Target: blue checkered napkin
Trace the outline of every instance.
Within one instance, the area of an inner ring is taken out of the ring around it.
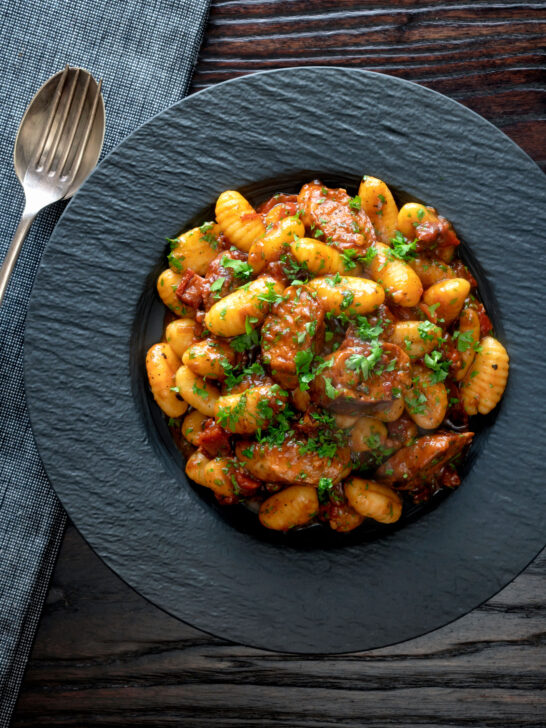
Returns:
[[[70,0],[21,0],[4,4],[0,19],[0,52],[2,56],[2,75],[0,81],[0,192],[2,219],[0,230],[0,261],[5,255],[23,207],[23,194],[12,168],[12,148],[19,123],[26,106],[40,85],[67,63],[89,69],[97,79],[103,77],[107,124],[104,151],[108,152],[140,123],[185,95],[200,46],[208,9],[209,0]],[[43,212],[35,222],[21,254],[0,311],[0,726],[8,726],[64,527],[65,516],[46,477],[30,430],[23,385],[23,336],[27,304],[43,249],[62,209],[60,204]]]

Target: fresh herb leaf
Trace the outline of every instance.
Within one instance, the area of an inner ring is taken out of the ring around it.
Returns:
[[[325,392],[327,396],[331,399],[335,399],[337,395],[337,392],[335,388],[332,384],[332,382],[331,378],[327,377],[323,377],[323,378],[325,385]]]
[[[391,247],[390,254],[401,260],[406,261],[412,260],[417,256],[416,245],[416,240],[410,241],[399,231],[396,231],[394,237],[390,239]]]
[[[469,331],[463,332],[458,330],[453,333],[453,338],[457,340],[457,348],[459,352],[465,352],[474,345],[473,331]]]
[[[367,250],[364,256],[359,256],[359,259],[366,265],[370,264],[372,260],[376,257],[378,251],[373,244]]]
[[[216,298],[220,298],[220,292],[225,281],[225,277],[221,276],[214,280],[213,282],[210,286],[210,291],[216,293]]]
[[[248,281],[252,277],[253,271],[252,267],[247,262],[230,258],[224,254],[221,263],[223,267],[232,269],[235,277]]]
[[[431,322],[427,320],[428,321],[423,321],[418,324],[418,332],[420,337],[425,341],[431,341],[435,338],[435,334],[432,332],[436,332],[436,325]]]
[[[334,487],[333,479],[326,477],[321,477],[318,484],[317,491],[318,498],[320,502],[325,502],[329,500],[330,493],[331,493]]]
[[[431,382],[436,383],[444,381],[448,375],[449,369],[449,362],[445,360],[442,360],[442,355],[440,351],[435,350],[425,355],[423,361],[428,368],[432,370]]]
[[[347,369],[359,372],[364,380],[367,380],[374,368],[380,360],[383,352],[381,344],[377,341],[372,342],[371,351],[369,355],[359,354],[353,354],[347,359],[345,364]]]

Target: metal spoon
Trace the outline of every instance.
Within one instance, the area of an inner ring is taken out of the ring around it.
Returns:
[[[19,127],[14,150],[14,160],[15,172],[25,192],[25,206],[19,224],[0,270],[0,306],[13,269],[31,225],[39,211],[56,201],[71,198],[96,165],[102,148],[105,126],[104,104],[101,92],[102,81],[97,83],[90,73],[83,69],[66,66],[64,70],[54,75],[39,89],[27,109]]]

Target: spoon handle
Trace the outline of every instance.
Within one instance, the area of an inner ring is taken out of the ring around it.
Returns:
[[[19,255],[23,243],[26,238],[32,223],[36,217],[36,213],[29,213],[24,210],[5,258],[0,269],[0,307],[14,267]]]

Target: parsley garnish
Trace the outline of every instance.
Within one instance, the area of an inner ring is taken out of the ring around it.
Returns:
[[[183,269],[182,264],[182,260],[184,260],[184,256],[177,256],[173,251],[167,255],[168,262],[171,268],[176,272],[180,273]]]
[[[434,350],[429,354],[425,354],[423,361],[427,367],[432,370],[431,382],[436,383],[441,382],[445,380],[448,374],[449,368],[449,362],[445,360],[442,360],[441,352]]]
[[[240,396],[238,403],[232,407],[230,406],[219,407],[216,418],[220,426],[231,431],[234,431],[239,418],[243,413],[246,407],[247,401],[247,396],[245,392]]]
[[[382,324],[378,323],[373,327],[365,316],[357,316],[357,333],[360,339],[364,341],[372,341],[378,338],[382,334],[383,330]]]
[[[354,294],[352,291],[348,290],[343,292],[342,301],[339,307],[343,310],[347,309],[353,302],[354,300]]]
[[[258,432],[256,435],[258,442],[270,444],[279,447],[283,444],[287,436],[291,436],[293,433],[290,420],[296,414],[288,407],[283,410],[278,412],[273,422],[269,425],[265,434]]]
[[[208,399],[208,392],[205,387],[205,389],[199,387],[196,381],[193,385],[192,388],[192,392],[200,397],[207,399]]]
[[[216,250],[218,246],[218,241],[216,237],[207,231],[210,231],[214,226],[214,222],[204,222],[199,228],[201,235],[201,239],[210,244],[213,249]]]
[[[341,256],[344,267],[347,271],[355,268],[357,264],[356,259],[359,255],[357,250],[352,249],[347,249],[341,252]]]
[[[259,333],[251,327],[253,323],[258,323],[258,319],[251,317],[252,318],[247,317],[245,320],[245,329],[246,333],[235,337],[230,341],[230,345],[233,350],[239,353],[252,348],[255,346],[259,345],[260,341]]]
[[[377,249],[372,244],[367,250],[364,256],[359,256],[360,260],[366,265],[370,264],[373,259],[377,254]]]
[[[374,368],[380,360],[384,349],[378,341],[373,341],[370,355],[358,354],[352,354],[346,361],[346,368],[350,370],[359,372],[364,380],[368,379],[369,376]]]
[[[335,399],[337,395],[337,392],[335,388],[332,384],[332,382],[331,378],[326,377],[322,377],[325,383],[325,392],[327,396],[331,399]]]
[[[390,240],[391,246],[391,255],[401,260],[406,261],[412,260],[417,256],[416,247],[416,240],[410,241],[400,232],[396,231],[395,236]]]
[[[216,293],[216,298],[220,298],[220,292],[225,281],[225,277],[221,276],[220,275],[210,286],[210,291]]]
[[[301,444],[298,449],[301,454],[312,452],[317,453],[320,457],[324,457],[330,460],[336,455],[338,448],[346,446],[347,436],[346,432],[336,427],[325,427],[320,429],[315,437],[309,437],[307,441]]]
[[[418,323],[418,331],[421,338],[426,341],[427,340],[431,341],[436,337],[432,332],[436,332],[437,326],[428,320]]]
[[[278,294],[275,290],[275,284],[269,280],[266,284],[267,288],[268,289],[266,293],[258,294],[258,300],[263,301],[269,304],[275,304],[283,301],[284,299],[283,294]]]
[[[359,195],[354,196],[349,202],[349,207],[354,210],[358,210],[357,211],[361,210],[361,199]]]
[[[296,373],[299,379],[300,384],[300,388],[304,391],[309,389],[309,383],[313,380],[315,375],[311,368],[314,356],[313,350],[306,349],[308,350],[298,351],[294,359],[296,366]]]
[[[320,502],[324,502],[328,500],[331,493],[334,487],[333,479],[326,477],[321,477],[318,484],[317,493]]]
[[[223,267],[232,269],[235,277],[242,279],[246,281],[250,279],[253,273],[253,269],[247,262],[234,259],[230,258],[225,255],[222,259],[221,264]]]
[[[457,348],[459,352],[465,352],[474,345],[473,332],[471,331],[462,332],[458,330],[453,333],[453,338],[457,340]]]
[[[423,414],[425,411],[425,405],[427,401],[427,398],[425,394],[419,391],[416,395],[408,395],[405,397],[405,401],[409,409],[412,414]]]
[[[341,277],[339,273],[338,271],[334,276],[326,276],[325,281],[329,286],[334,287],[341,282]]]

